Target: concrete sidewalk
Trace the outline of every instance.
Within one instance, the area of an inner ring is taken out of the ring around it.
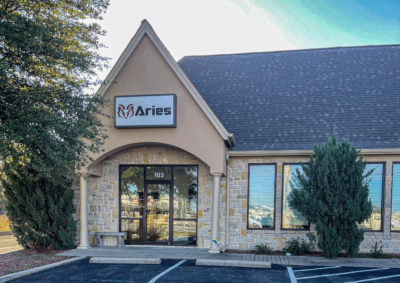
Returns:
[[[133,247],[103,247],[99,248],[95,247],[85,250],[74,249],[57,255],[64,256],[78,256],[99,257],[132,258],[157,258],[166,259],[189,260],[205,259],[216,260],[227,260],[258,261],[269,262],[276,264],[291,266],[341,266],[364,267],[373,267],[400,268],[400,259],[382,259],[360,258],[346,258],[328,259],[321,257],[293,256],[261,255],[239,254],[225,253],[227,254],[219,254],[209,253],[208,249],[196,248],[166,247]]]

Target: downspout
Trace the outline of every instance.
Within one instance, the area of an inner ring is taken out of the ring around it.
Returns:
[[[226,156],[227,169],[226,172],[226,196],[226,226],[225,243],[225,247],[223,251],[224,251],[228,248],[229,242],[229,206],[230,200],[229,195],[230,197],[229,190],[229,154],[227,151]]]

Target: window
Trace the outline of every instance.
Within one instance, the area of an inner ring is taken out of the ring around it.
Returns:
[[[274,229],[275,197],[275,188],[276,164],[249,164],[249,184],[248,207],[248,229]]]
[[[296,168],[302,173],[303,171],[300,164],[283,164],[283,192],[282,215],[282,229],[309,229],[309,222],[305,219],[301,213],[296,210],[291,208],[289,204],[290,198],[289,196],[292,190],[293,190],[291,182],[296,173]]]
[[[173,243],[177,245],[196,245],[197,241],[196,233],[197,223],[197,201],[198,179],[198,166],[177,166],[173,168],[174,180],[174,189],[173,220]]]
[[[375,170],[370,177],[371,180],[369,184],[369,191],[370,189],[369,195],[372,201],[373,210],[372,213],[371,218],[358,225],[366,231],[378,231],[382,230],[382,194],[383,190],[384,170],[384,163],[370,163],[366,165],[364,173],[366,173],[373,169]]]
[[[393,166],[393,171],[392,192],[392,205],[391,226],[391,230],[398,231],[400,231],[400,178],[400,164],[398,163],[394,163]]]

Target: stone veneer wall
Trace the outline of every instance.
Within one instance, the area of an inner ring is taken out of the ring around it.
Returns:
[[[199,182],[198,193],[198,247],[210,247],[211,235],[211,217],[213,177],[210,173],[209,166],[191,154],[176,148],[161,146],[142,146],[138,147],[134,147],[121,151],[110,156],[103,161],[103,177],[88,177],[88,206],[89,212],[88,216],[89,232],[115,232],[119,231],[119,165],[124,164],[136,165],[145,164],[192,164],[199,165],[199,174],[198,178]],[[78,232],[79,230],[79,204],[80,200],[79,187],[79,180],[74,184],[75,194],[75,203],[78,209],[75,217],[78,221]],[[112,246],[117,245],[117,241],[116,237],[104,237],[104,244]],[[95,245],[95,237],[90,237],[90,244]]]
[[[230,192],[229,211],[229,249],[251,249],[259,243],[266,243],[278,250],[282,249],[286,241],[294,237],[306,238],[306,231],[281,230],[282,169],[283,163],[307,162],[308,158],[287,157],[265,158],[239,158],[231,157],[228,168],[229,172],[229,188]],[[89,232],[104,231],[119,231],[119,164],[194,164],[199,165],[198,213],[198,247],[210,248],[211,242],[211,220],[213,177],[210,173],[209,167],[196,157],[184,151],[174,148],[162,146],[143,146],[126,149],[113,155],[104,160],[103,177],[88,177],[88,186]],[[277,163],[277,169],[275,211],[275,230],[247,230],[248,163]],[[364,241],[361,246],[361,252],[369,252],[371,245],[382,240],[384,253],[400,253],[400,232],[390,232],[392,169],[392,163],[400,160],[400,156],[364,156],[368,162],[386,162],[385,175],[383,232],[366,232]],[[225,246],[226,232],[226,179],[224,176],[221,180],[220,201],[220,219],[219,238],[221,245]],[[74,184],[75,194],[75,200],[78,210],[75,217],[78,221],[78,232],[79,230],[79,180]],[[105,245],[117,245],[115,237],[105,238]],[[95,238],[90,236],[90,244],[95,244]]]
[[[309,158],[282,157],[272,158],[237,158],[231,157],[229,167],[229,188],[230,192],[229,227],[229,248],[240,249],[252,249],[256,244],[265,243],[280,251],[284,246],[286,241],[294,237],[300,237],[306,239],[306,233],[309,231],[295,231],[281,230],[281,216],[282,184],[282,169],[283,163],[296,163],[301,161],[307,162]],[[275,213],[275,230],[247,230],[247,207],[248,185],[248,163],[277,163]],[[368,162],[386,162],[385,175],[383,221],[383,232],[365,232],[365,239],[361,245],[361,252],[369,252],[373,243],[382,241],[384,253],[400,253],[400,232],[390,232],[391,199],[392,177],[392,166],[393,162],[400,161],[400,156],[364,156],[363,157]],[[310,230],[314,230],[312,226]]]

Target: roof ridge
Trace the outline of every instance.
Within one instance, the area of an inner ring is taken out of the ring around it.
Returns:
[[[319,50],[326,50],[347,49],[368,48],[389,47],[393,47],[397,46],[400,47],[400,44],[387,44],[383,45],[373,45],[351,46],[344,46],[330,47],[316,48],[302,49],[284,50],[266,51],[252,52],[234,53],[220,54],[198,55],[187,55],[181,58],[178,62],[185,58],[194,57],[205,57],[222,56],[243,55],[260,54],[273,53],[294,52],[314,51]]]

